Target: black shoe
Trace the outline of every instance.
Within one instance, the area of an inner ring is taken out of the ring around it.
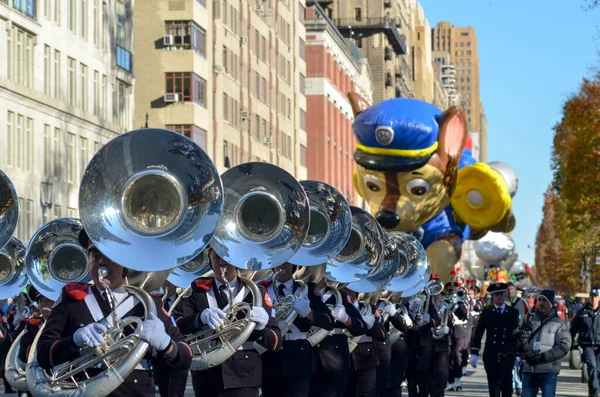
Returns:
[[[516,396],[519,397],[522,395],[522,389],[518,388],[514,391],[516,392]]]

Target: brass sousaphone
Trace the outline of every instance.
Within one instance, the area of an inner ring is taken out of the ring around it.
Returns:
[[[86,169],[81,182],[79,194],[79,207],[83,225],[91,241],[105,256],[142,276],[137,278],[141,285],[151,291],[164,282],[168,271],[189,261],[202,251],[211,238],[221,215],[222,203],[222,185],[215,166],[207,155],[191,140],[176,132],[160,129],[142,129],[126,133],[110,141],[95,154]],[[35,345],[31,351],[27,367],[28,386],[34,395],[73,396],[106,396],[116,389],[141,361],[150,345],[140,339],[143,319],[150,313],[156,314],[156,307],[148,292],[130,282],[125,288],[144,306],[144,318],[132,317],[117,319],[115,312],[105,320],[112,322],[105,336],[106,344],[96,348],[84,348],[76,360],[53,367],[49,375],[37,365]],[[95,376],[89,376],[85,370],[99,367],[103,370]],[[162,272],[160,277],[153,277],[156,272]]]

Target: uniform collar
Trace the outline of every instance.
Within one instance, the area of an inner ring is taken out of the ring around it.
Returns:
[[[501,306],[496,306],[494,303],[493,305],[496,310],[499,309],[500,309],[503,314],[506,309],[506,303],[505,303]]]
[[[238,279],[237,277],[230,281],[229,280],[229,284],[231,288],[231,290],[235,290],[239,283]],[[220,282],[215,278],[216,285],[217,287],[217,291],[222,285],[226,285],[225,286],[227,285]]]
[[[276,280],[275,285],[276,290],[280,285],[284,284],[284,290],[287,291],[291,291],[292,287],[293,289],[293,285],[294,281],[293,278],[290,278],[290,279],[283,283],[277,282]]]

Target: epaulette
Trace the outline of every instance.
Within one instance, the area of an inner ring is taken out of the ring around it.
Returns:
[[[200,290],[205,291],[209,291],[212,287],[212,278],[203,277],[195,280],[195,287]]]
[[[258,282],[258,285],[260,285],[266,288],[267,288],[272,285],[272,280],[268,279],[264,280],[262,280]]]
[[[87,295],[89,285],[85,283],[67,283],[64,288],[70,298],[77,301],[84,300]]]
[[[273,303],[267,291],[265,290],[263,295],[263,299],[264,303],[267,307],[272,308],[274,307]]]
[[[27,323],[35,327],[39,327],[41,323],[42,319],[40,318],[30,318]]]

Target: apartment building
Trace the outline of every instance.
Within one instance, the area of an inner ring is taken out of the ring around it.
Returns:
[[[308,8],[305,22],[306,30],[306,48],[307,62],[306,95],[308,119],[307,124],[307,158],[308,178],[323,181],[337,188],[351,205],[361,205],[353,184],[355,140],[352,130],[353,111],[347,95],[352,92],[358,94],[368,105],[373,103],[373,89],[370,70],[367,60],[363,57],[353,41],[344,38],[319,4],[315,4]]]
[[[80,178],[92,155],[107,141],[132,128],[133,44],[132,0],[120,0],[109,2],[97,0],[0,0],[0,127],[0,167],[14,183],[20,202],[19,224],[14,236],[26,242],[38,228],[55,217],[78,217],[78,192]]]
[[[451,61],[449,52],[445,51],[432,51],[433,65],[434,69],[439,76],[440,82],[447,99],[447,106],[456,105],[456,106],[460,105],[460,95],[456,89],[456,70],[454,65]]]
[[[367,59],[371,70],[374,90],[373,97],[374,102],[396,97],[414,97],[414,93],[411,83],[411,71],[409,59],[409,44],[407,39],[410,29],[407,18],[409,11],[410,0],[393,1],[389,0],[378,1],[368,0],[342,0],[338,1],[318,1],[343,36],[354,41],[363,56]]]
[[[134,67],[137,82],[135,90],[135,124],[140,125],[145,123],[147,113],[149,127],[168,128],[183,133],[198,143],[210,155],[220,172],[246,161],[264,161],[278,165],[300,179],[306,179],[306,100],[304,93],[306,74],[305,50],[304,1],[294,0],[213,0],[174,0],[167,2],[135,2],[135,45],[139,57]]]

